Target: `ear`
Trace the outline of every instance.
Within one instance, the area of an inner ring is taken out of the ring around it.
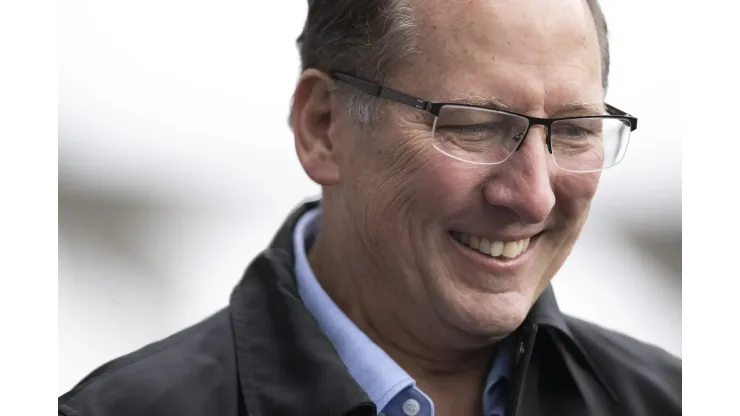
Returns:
[[[333,80],[326,74],[315,69],[308,69],[301,74],[295,90],[291,114],[291,123],[294,134],[296,151],[300,162],[304,170],[312,180],[322,186],[333,185],[339,182],[339,167],[336,161],[335,147],[332,142],[330,132],[333,119],[331,100],[331,94],[334,84]]]

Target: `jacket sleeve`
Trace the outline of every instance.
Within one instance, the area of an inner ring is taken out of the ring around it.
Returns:
[[[229,416],[238,414],[238,379],[228,313],[218,312],[210,318],[165,339],[146,346],[139,350],[113,360],[94,371],[70,391],[58,398],[58,413],[65,416],[171,416],[203,416],[210,415]]]

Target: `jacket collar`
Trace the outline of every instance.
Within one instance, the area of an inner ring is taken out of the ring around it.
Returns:
[[[330,416],[353,415],[375,415],[377,411],[372,401],[347,370],[336,351],[301,300],[298,292],[294,270],[293,231],[298,220],[303,214],[319,205],[319,200],[305,202],[291,213],[276,234],[269,247],[253,260],[231,296],[230,306],[241,391],[251,416],[267,416],[275,414],[321,414]],[[531,310],[522,327],[533,325],[552,328],[566,347],[565,353],[570,354],[584,369],[592,374],[616,401],[614,393],[572,333],[563,314],[559,310],[552,288],[548,286]]]
[[[619,401],[614,390],[607,382],[603,374],[590,358],[578,340],[572,332],[565,318],[565,316],[559,309],[552,286],[548,285],[533,306],[524,322],[522,326],[533,325],[551,328],[553,333],[558,339],[564,343],[567,351],[578,363],[580,367],[591,373],[592,376],[596,379],[606,392],[614,401]]]

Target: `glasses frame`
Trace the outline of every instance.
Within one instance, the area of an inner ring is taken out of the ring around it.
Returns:
[[[340,71],[332,71],[328,74],[333,78],[351,85],[372,96],[383,98],[395,102],[403,104],[430,113],[438,118],[443,107],[448,106],[464,107],[476,109],[491,110],[524,118],[529,122],[523,137],[512,154],[520,148],[528,136],[530,128],[535,125],[541,125],[546,127],[546,143],[548,151],[553,158],[552,142],[550,133],[551,127],[554,122],[566,120],[602,118],[625,120],[629,121],[630,127],[630,133],[637,129],[637,118],[607,103],[603,103],[608,114],[600,115],[572,116],[552,118],[545,118],[535,117],[507,110],[490,107],[460,103],[444,102],[436,102],[415,97],[404,93]],[[619,161],[613,165],[597,170],[603,170],[615,166]],[[479,164],[499,164],[506,161],[506,159],[500,162]],[[466,160],[459,159],[465,162],[477,164]],[[585,173],[593,171],[576,171]]]

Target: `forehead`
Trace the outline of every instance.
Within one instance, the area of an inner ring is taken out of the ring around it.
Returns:
[[[493,97],[520,111],[550,113],[558,112],[563,103],[602,101],[600,52],[595,28],[588,6],[584,0],[412,0],[419,36],[420,54],[414,58],[411,71],[405,71],[406,83],[416,84],[417,91],[441,100],[473,94]]]

